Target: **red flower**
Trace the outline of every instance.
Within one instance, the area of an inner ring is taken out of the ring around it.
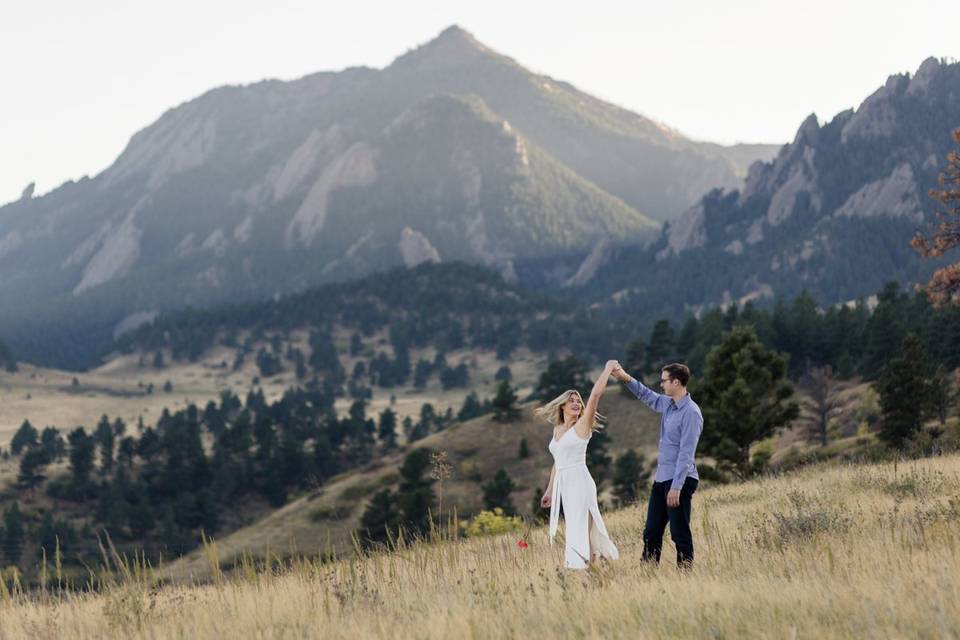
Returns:
[[[522,549],[525,549],[529,547],[528,543],[523,539],[522,539],[518,541],[517,546]]]

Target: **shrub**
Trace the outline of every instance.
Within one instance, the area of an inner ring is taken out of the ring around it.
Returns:
[[[461,523],[464,534],[469,537],[477,537],[523,531],[525,525],[521,517],[505,515],[503,509],[498,507],[491,511],[482,511],[468,522]]]

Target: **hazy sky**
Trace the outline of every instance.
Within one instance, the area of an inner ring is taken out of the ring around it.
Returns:
[[[858,103],[894,73],[912,71],[928,56],[960,58],[960,2],[947,0],[817,0],[782,2],[774,0],[623,1],[593,0],[587,2],[474,0],[294,2],[290,1],[204,0],[153,2],[111,0],[10,2],[0,8],[0,204],[17,198],[31,180],[43,194],[67,180],[98,173],[112,163],[134,132],[148,125],[168,109],[218,85],[254,82],[264,78],[294,79],[312,72],[362,65],[382,68],[404,51],[429,40],[450,24],[459,24],[484,43],[534,70],[569,82],[597,96],[656,119],[694,138],[730,143],[738,141],[786,142],[806,115],[815,111],[822,121]]]

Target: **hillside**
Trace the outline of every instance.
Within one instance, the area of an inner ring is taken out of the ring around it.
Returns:
[[[958,633],[960,574],[957,498],[960,487],[960,458],[954,455],[897,464],[812,467],[796,473],[701,491],[695,496],[692,526],[697,556],[692,576],[678,573],[668,560],[655,569],[639,564],[644,510],[631,508],[604,515],[622,559],[582,575],[559,571],[563,547],[547,545],[544,528],[532,530],[526,550],[516,546],[520,533],[416,546],[390,554],[347,558],[326,564],[308,558],[287,571],[254,567],[206,586],[155,587],[152,575],[131,577],[98,593],[73,593],[46,600],[16,595],[5,611],[3,626],[7,638],[34,638],[40,635],[91,638],[120,634],[136,638],[313,635],[335,638],[490,638],[527,636],[532,628],[556,636],[576,634],[586,638],[633,637],[683,638],[707,636],[748,638],[951,637]],[[219,547],[209,548],[211,566],[216,566]]]
[[[562,82],[532,73],[454,27],[381,70],[358,68],[313,74],[300,79],[217,88],[174,108],[136,134],[116,161],[101,174],[0,207],[0,299],[18,302],[0,307],[0,334],[21,358],[42,365],[79,369],[96,366],[94,346],[161,311],[267,298],[326,282],[340,281],[399,265],[461,260],[491,266],[513,279],[515,261],[590,249],[598,241],[645,242],[656,236],[661,221],[679,213],[709,187],[734,185],[743,174],[744,157],[768,157],[770,147],[736,147],[728,158],[723,147],[690,141],[657,123],[591,97]]]
[[[866,387],[896,361],[909,331],[921,337],[910,357],[913,368],[931,383],[927,410],[951,419],[950,373],[960,364],[958,308],[931,309],[923,296],[886,286],[873,309],[863,304],[822,309],[807,294],[769,311],[752,307],[711,309],[675,333],[667,319],[657,323],[648,339],[569,303],[530,294],[486,270],[462,265],[425,265],[348,285],[330,285],[275,301],[162,316],[128,336],[100,370],[79,376],[23,365],[16,374],[0,373],[4,402],[0,412],[8,434],[27,417],[36,425],[17,429],[21,449],[0,464],[5,512],[17,502],[29,536],[4,557],[33,580],[36,559],[58,539],[72,570],[79,570],[97,554],[95,531],[107,530],[122,552],[144,549],[150,559],[177,557],[198,547],[202,532],[222,539],[234,553],[279,552],[323,537],[331,548],[344,548],[372,498],[398,483],[397,471],[410,453],[428,447],[448,450],[455,472],[444,503],[468,514],[478,509],[480,491],[501,465],[515,477],[514,504],[523,511],[543,478],[542,426],[526,418],[509,429],[486,418],[498,379],[511,379],[522,401],[536,389],[588,388],[591,368],[565,356],[587,345],[586,357],[595,362],[617,356],[637,375],[655,374],[662,362],[687,361],[695,371],[690,391],[696,399],[715,372],[707,356],[731,328],[748,324],[762,343],[790,356],[784,367],[804,397],[803,375],[815,367],[833,367],[832,398],[840,402],[825,428],[828,446],[817,448],[796,428],[750,447],[751,464],[790,468],[819,459],[883,454],[872,434],[880,428],[881,408]],[[651,459],[655,425],[625,432],[618,425],[643,425],[656,420],[643,406],[611,390],[600,409],[611,417],[611,455],[636,447]],[[942,427],[930,424],[930,431],[909,439],[904,450],[931,446]],[[464,444],[497,433],[489,450]],[[522,439],[533,456],[520,458]],[[758,378],[745,372],[744,385]]]
[[[550,425],[539,421],[531,414],[536,403],[523,406],[520,420],[513,423],[499,423],[486,416],[462,423],[418,441],[415,446],[446,452],[454,471],[442,488],[445,513],[455,508],[462,519],[483,509],[481,484],[490,481],[499,469],[507,471],[517,488],[510,496],[518,511],[529,517],[533,496],[540,498],[548,480],[552,461],[546,447],[552,435]],[[218,544],[225,565],[234,565],[243,555],[263,559],[267,551],[284,557],[294,550],[311,555],[332,549],[341,552],[351,547],[351,537],[358,528],[363,510],[372,494],[383,489],[395,489],[399,481],[398,470],[409,449],[379,458],[367,468],[333,479],[321,488],[307,493],[260,520],[219,539]],[[609,419],[607,435],[609,453],[615,458],[628,449],[635,449],[645,455],[647,468],[655,464],[660,418],[641,403],[611,387],[601,403],[601,410]],[[205,575],[208,569],[201,549],[170,566],[168,576],[180,579],[190,575]],[[517,457],[521,439],[529,443],[531,454],[526,460]],[[608,478],[600,500],[610,503]]]
[[[230,346],[250,355],[256,346],[245,341],[287,343],[294,331],[309,332],[315,337],[304,355],[321,372],[334,359],[313,360],[313,352],[337,330],[353,333],[376,353],[382,343],[374,336],[381,332],[389,338],[391,357],[406,349],[431,347],[439,352],[464,348],[494,351],[505,363],[514,349],[522,346],[536,352],[572,351],[588,362],[597,361],[627,340],[629,323],[593,313],[578,300],[533,290],[506,281],[502,276],[487,269],[454,263],[437,265],[425,264],[412,269],[397,269],[342,284],[327,285],[267,301],[165,314],[123,336],[109,347],[112,352],[149,354],[167,348],[176,360],[193,360],[217,345]],[[288,349],[273,346],[271,350],[287,364],[293,364]],[[355,348],[340,348],[337,353],[352,352]]]

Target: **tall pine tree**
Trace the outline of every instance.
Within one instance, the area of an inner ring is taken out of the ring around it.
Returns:
[[[726,468],[745,478],[754,471],[750,458],[751,445],[771,436],[799,415],[798,404],[790,400],[794,390],[786,378],[787,368],[786,357],[761,345],[752,327],[739,326],[724,335],[722,342],[709,353],[703,383],[693,391],[703,413],[705,427],[700,440],[704,452],[717,460],[718,466]]]

